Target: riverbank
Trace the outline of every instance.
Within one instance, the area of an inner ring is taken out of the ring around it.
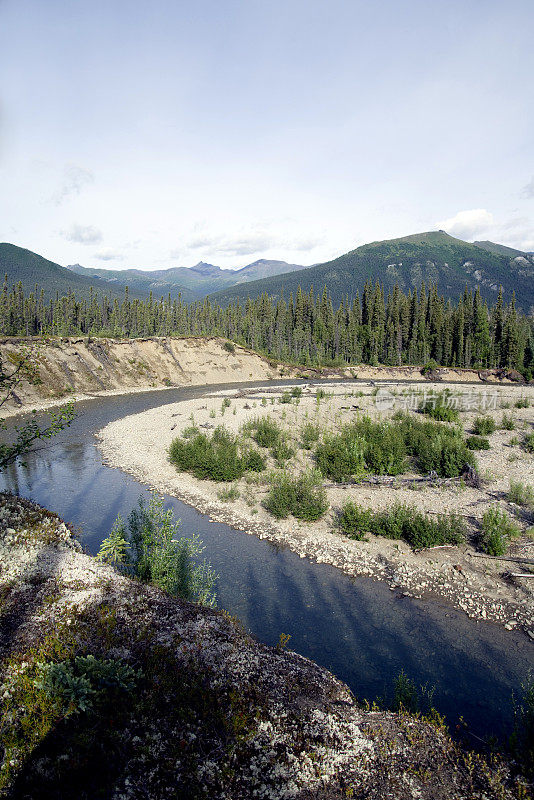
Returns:
[[[0,357],[4,363],[15,363],[25,347],[32,349],[38,364],[39,382],[22,381],[3,408],[3,416],[12,416],[32,409],[43,410],[61,405],[68,401],[76,402],[93,398],[161,388],[260,381],[286,377],[312,380],[358,378],[365,380],[423,381],[430,378],[440,381],[505,384],[522,382],[520,374],[507,370],[481,370],[438,368],[424,376],[421,366],[384,367],[357,366],[312,368],[283,364],[265,358],[252,351],[221,338],[197,337],[193,338],[153,337],[143,339],[67,338],[37,338],[9,337],[0,340]]]
[[[3,723],[0,729],[0,797],[56,800],[101,796],[124,800],[175,796],[178,787],[182,796],[208,795],[215,800],[358,798],[408,800],[414,799],[505,800],[529,797],[525,784],[513,779],[506,761],[488,761],[454,744],[443,729],[416,716],[361,708],[345,685],[312,662],[280,646],[272,649],[253,640],[229,614],[177,600],[154,588],[129,579],[84,554],[63,520],[29,501],[4,494],[0,496],[0,706]],[[76,672],[79,682],[63,680]]]
[[[524,535],[529,524],[527,515],[506,501],[510,479],[534,485],[533,457],[522,449],[518,431],[533,429],[534,407],[515,409],[515,402],[522,397],[534,399],[533,387],[501,386],[479,392],[475,387],[463,387],[464,400],[472,406],[460,415],[467,431],[484,403],[487,407],[484,412],[500,420],[504,412],[514,416],[515,433],[500,429],[491,435],[491,449],[477,454],[484,481],[481,490],[454,484],[413,484],[327,486],[330,511],[320,522],[304,523],[293,518],[277,521],[261,506],[269,488],[261,477],[254,481],[246,477],[233,485],[232,497],[224,496],[225,485],[198,480],[186,473],[178,473],[168,460],[167,450],[173,438],[193,424],[206,432],[220,424],[237,433],[248,420],[264,415],[277,420],[292,435],[296,454],[287,464],[289,472],[299,471],[309,460],[309,455],[298,448],[296,441],[303,423],[312,421],[331,431],[363,411],[377,418],[388,418],[398,409],[420,401],[421,393],[447,389],[444,383],[376,387],[361,382],[327,387],[305,386],[301,397],[281,404],[282,388],[263,388],[211,393],[203,399],[172,404],[113,422],[98,434],[104,459],[152,487],[175,496],[215,519],[251,534],[289,547],[301,556],[338,567],[350,576],[364,575],[387,581],[393,591],[420,598],[434,597],[443,598],[472,617],[501,623],[509,629],[520,627],[534,639],[534,602],[532,580],[510,577],[509,563],[479,557],[474,542],[477,525],[486,509],[495,503],[520,519]],[[407,544],[369,535],[366,541],[354,541],[341,534],[336,525],[337,511],[349,499],[374,509],[385,509],[400,501],[427,513],[444,512],[462,514],[470,528],[471,538],[465,545],[414,552]],[[512,545],[532,553],[531,539],[524,536]],[[507,404],[513,411],[502,411]]]

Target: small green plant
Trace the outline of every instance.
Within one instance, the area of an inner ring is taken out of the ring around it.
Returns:
[[[277,422],[269,417],[257,417],[244,424],[242,430],[244,434],[249,434],[260,447],[269,448],[277,444],[282,435],[282,431]]]
[[[515,403],[515,408],[520,409],[524,409],[529,408],[530,404],[530,402],[528,398],[523,396],[524,397],[519,398]]]
[[[234,343],[228,340],[227,340],[223,343],[223,347],[228,353],[233,354],[235,353],[235,347]]]
[[[473,424],[473,431],[475,435],[482,436],[486,436],[494,433],[497,427],[495,421],[492,417],[488,416],[482,417],[477,417]]]
[[[431,359],[425,363],[421,370],[421,374],[424,376],[439,369],[439,364],[435,360]]]
[[[508,500],[518,505],[526,507],[534,511],[534,487],[520,482],[511,480],[510,483],[510,488],[508,494]]]
[[[342,508],[338,520],[338,526],[345,535],[357,540],[362,540],[365,532],[391,539],[401,539],[417,549],[445,544],[459,544],[465,541],[466,531],[462,518],[456,515],[442,515],[431,518],[420,512],[414,507],[398,504],[389,510],[375,512],[370,509],[365,509],[349,500]]]
[[[530,453],[534,453],[534,430],[525,436],[523,444],[525,450]]]
[[[227,408],[231,407],[231,400],[227,397],[223,399],[221,406],[221,415],[223,416]]]
[[[480,436],[473,435],[466,438],[466,445],[468,449],[473,451],[486,450],[490,450],[490,444],[489,440],[485,438]]]
[[[284,391],[278,401],[282,404],[287,404],[291,403],[292,397],[292,395],[290,391]]]
[[[510,439],[509,444],[511,446],[518,446],[520,443],[520,441],[518,437],[516,436],[514,436]]]
[[[261,405],[264,407],[268,406],[267,405],[267,400],[264,396],[261,401]]]
[[[320,429],[318,425],[308,422],[302,427],[300,435],[301,444],[304,449],[308,450],[312,449],[313,445],[320,439]]]
[[[217,494],[218,498],[223,502],[233,502],[240,497],[240,491],[234,486],[230,486],[232,487],[225,488],[218,491]]]
[[[501,424],[501,429],[511,431],[515,429],[515,423],[511,415],[504,413],[502,417]]]
[[[283,465],[283,463],[291,458],[295,455],[295,451],[287,441],[287,440],[281,436],[272,448],[270,452],[273,458],[277,461],[279,465]]]
[[[302,394],[302,387],[298,386],[294,386],[291,390],[291,396],[298,399],[301,398]]]
[[[212,408],[209,413],[209,417],[213,419],[216,417],[216,412],[214,408]]]
[[[419,411],[424,414],[431,417],[436,420],[447,422],[457,422],[459,419],[459,414],[455,404],[457,399],[448,391],[443,391],[432,397],[425,399],[419,407]]]
[[[307,521],[315,521],[323,517],[328,508],[328,503],[325,490],[322,484],[320,475],[314,470],[303,473],[297,477],[293,477],[284,472],[273,477],[269,493],[263,504],[267,511],[279,519],[286,518],[291,514],[297,518]]]
[[[127,574],[154,585],[173,595],[208,606],[216,605],[213,589],[217,577],[207,562],[198,563],[198,559],[204,549],[197,535],[186,537],[179,537],[180,520],[175,520],[172,509],[164,510],[163,498],[152,492],[147,505],[142,495],[130,514],[126,525],[119,514],[114,524],[111,534],[102,544],[97,558],[116,567]]]
[[[503,555],[506,552],[511,540],[520,534],[519,528],[513,521],[506,512],[497,506],[493,506],[484,513],[483,517],[479,542],[482,550],[490,555],[497,556]]]

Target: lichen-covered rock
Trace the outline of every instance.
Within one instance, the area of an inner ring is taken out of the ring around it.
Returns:
[[[158,590],[122,576],[84,554],[61,520],[30,502],[0,494],[0,796],[11,798],[58,798],[130,800],[176,798],[247,800],[254,798],[467,798],[514,798],[521,791],[504,766],[461,751],[441,728],[415,717],[362,709],[344,684],[311,662],[282,648],[268,648],[248,636],[230,615],[173,599]]]

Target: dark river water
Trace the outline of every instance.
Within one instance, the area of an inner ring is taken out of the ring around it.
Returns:
[[[507,736],[513,723],[512,694],[518,694],[534,663],[534,645],[523,633],[509,632],[493,624],[473,621],[445,604],[400,597],[381,582],[365,578],[351,579],[333,567],[299,558],[296,554],[220,523],[210,523],[209,519],[171,496],[165,499],[181,520],[184,533],[197,532],[205,544],[205,555],[219,575],[217,590],[218,605],[238,617],[257,638],[269,644],[277,644],[280,633],[291,634],[289,647],[327,668],[348,684],[357,697],[371,699],[391,695],[393,679],[402,670],[419,685],[435,686],[433,703],[454,728],[461,715],[475,735]],[[0,477],[0,487],[30,498],[57,513],[80,531],[85,550],[95,554],[119,512],[125,517],[147,488],[119,470],[103,465],[92,434],[115,419],[153,407],[203,395],[206,387],[178,389],[96,399],[78,405],[79,416],[69,429]]]

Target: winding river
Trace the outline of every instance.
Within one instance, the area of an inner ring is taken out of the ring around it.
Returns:
[[[238,617],[257,638],[269,644],[277,644],[280,633],[291,634],[289,647],[327,668],[348,684],[357,697],[370,699],[391,695],[393,678],[402,670],[419,685],[435,686],[433,703],[454,728],[462,715],[475,736],[508,735],[513,724],[512,693],[517,696],[534,663],[534,645],[523,633],[509,632],[494,624],[474,621],[443,603],[420,601],[396,595],[386,584],[366,578],[351,579],[333,567],[299,558],[296,554],[220,523],[211,523],[208,518],[173,497],[165,498],[182,522],[184,532],[197,532],[205,545],[205,555],[220,577],[217,586],[218,605]],[[195,387],[100,398],[78,404],[79,415],[69,429],[0,477],[0,487],[30,498],[60,515],[79,531],[86,551],[95,554],[119,512],[125,517],[147,488],[119,470],[103,465],[93,433],[115,419],[161,405],[201,396],[215,387]]]

